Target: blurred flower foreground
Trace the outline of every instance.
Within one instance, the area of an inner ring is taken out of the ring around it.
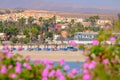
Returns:
[[[66,64],[64,59],[62,59],[57,63],[60,65],[54,66],[54,62],[46,59],[46,60],[37,59],[33,61],[33,63],[32,64],[29,56],[26,56],[26,58],[22,58],[22,56],[18,55],[14,55],[8,50],[8,46],[4,46],[4,52],[1,52],[0,55],[0,80],[120,80],[119,77],[120,79],[120,39],[119,32],[116,33],[119,35],[113,34],[111,27],[100,31],[99,36],[98,34],[97,39],[93,40],[93,44],[89,50],[85,53],[86,57],[85,63],[83,65],[83,69],[82,74],[78,74],[78,72],[79,70],[75,68],[71,70],[70,69],[69,65]]]
[[[30,57],[28,56],[25,57],[27,58],[23,58],[21,55],[17,54],[14,55],[13,53],[9,52],[8,47],[9,46],[4,46],[4,52],[1,52],[0,55],[0,80],[76,80],[80,79],[80,76],[78,74],[78,70],[77,68],[71,69],[70,70],[70,66],[66,64],[64,59],[61,59],[58,63],[58,65],[55,65],[54,62],[46,59],[47,60],[43,60],[39,59],[39,58],[31,62]]]
[[[83,70],[82,79],[80,80],[120,80],[120,32],[113,32],[112,28],[105,28],[107,29],[103,29],[99,32],[99,36],[98,34],[97,39],[93,40],[93,42],[91,43],[94,45],[90,48],[88,53],[85,53],[86,57],[86,58],[85,62],[83,66]]]

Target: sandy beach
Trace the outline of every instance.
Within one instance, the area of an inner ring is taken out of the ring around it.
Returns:
[[[13,51],[14,54],[19,54],[23,56],[23,57],[28,56],[30,56],[32,60],[36,59],[37,58],[43,59],[41,60],[48,59],[54,61],[58,61],[62,58],[66,60],[64,61],[73,61],[77,62],[75,61],[80,62],[85,60],[85,57],[82,53],[82,51],[74,51],[76,52],[70,51]]]
[[[78,62],[85,61],[85,57],[82,53],[84,52],[80,51],[43,51],[45,50],[39,51],[29,51],[25,50],[27,49],[27,46],[22,46],[26,49],[22,51],[18,51],[16,50],[12,52],[15,54],[19,54],[23,56],[23,57],[30,56],[32,60],[36,59],[37,58],[43,59],[41,60],[48,59],[54,61],[58,61],[62,58],[66,60],[67,61],[77,61]],[[1,51],[3,47],[4,46],[0,46]],[[19,47],[17,46],[13,46],[17,48]],[[10,48],[11,48],[10,44],[9,47]],[[42,46],[41,46],[42,48],[44,47]]]

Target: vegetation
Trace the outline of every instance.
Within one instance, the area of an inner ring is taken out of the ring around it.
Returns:
[[[90,16],[88,20],[91,22],[91,26],[95,26],[98,19],[100,19],[99,16],[91,16],[91,18]]]
[[[86,57],[87,55],[85,63],[83,66],[83,76],[82,80],[119,80],[120,75],[119,71],[120,63],[120,40],[119,36],[114,35],[110,32],[112,32],[112,28],[108,28],[110,29],[105,29],[101,31],[100,32],[99,37],[98,35],[98,40],[96,39],[97,40],[93,40],[93,46],[90,48],[89,53],[85,53]],[[107,42],[108,40],[109,42],[109,43]]]
[[[92,41],[92,45],[88,52],[83,54],[87,55],[86,56],[86,59],[84,64],[83,65],[83,71],[82,75],[79,75],[78,73],[78,69],[75,68],[71,70],[69,66],[70,65],[65,64],[64,59],[62,59],[59,61],[57,66],[54,66],[54,62],[49,60],[43,60],[37,59],[32,62],[34,63],[30,63],[31,61],[29,56],[26,56],[26,58],[23,58],[19,55],[13,55],[10,51],[9,53],[9,48],[8,46],[4,46],[4,53],[1,53],[0,56],[1,61],[0,66],[0,79],[3,80],[11,80],[15,79],[16,80],[22,79],[23,80],[32,80],[36,79],[45,80],[80,80],[78,79],[85,80],[119,80],[120,74],[119,70],[120,66],[120,37],[115,35],[115,34],[110,33],[112,32],[112,28],[105,28],[101,30],[100,30],[99,34],[96,39]],[[81,45],[83,44],[79,45],[79,48],[85,49],[86,48],[85,45]],[[29,39],[24,41],[27,43],[26,41],[31,40]],[[21,38],[22,42],[25,40]],[[22,48],[20,47],[18,50],[19,50]],[[109,41],[110,43],[106,42]],[[22,75],[25,74],[27,75]],[[12,37],[14,38],[16,37]],[[16,39],[12,39],[14,40]]]
[[[85,32],[86,30],[95,31],[93,32],[99,31],[99,36],[98,34],[97,39],[93,40],[92,43],[91,47],[87,52],[89,53],[85,53],[86,57],[85,63],[83,65],[83,73],[82,75],[78,75],[78,71],[76,68],[72,70],[71,71],[69,66],[65,64],[64,59],[60,60],[57,66],[54,66],[54,62],[47,60],[43,60],[43,61],[39,59],[34,60],[33,63],[30,63],[30,57],[28,56],[25,58],[23,58],[19,55],[13,55],[9,50],[8,46],[4,46],[4,52],[0,52],[0,62],[1,60],[0,67],[0,80],[48,80],[80,80],[78,79],[87,80],[119,80],[120,74],[120,39],[119,35],[113,34],[114,33],[120,34],[119,32],[120,28],[120,21],[115,22],[114,28],[109,26],[105,27],[101,29],[97,27],[85,27],[80,23],[75,23],[72,19],[70,24],[69,22],[70,27],[63,29],[67,31],[69,36],[74,36],[72,35],[76,32],[82,31]],[[55,16],[49,19],[43,19],[41,16],[39,19],[40,25],[36,24],[34,24],[34,20],[33,16],[28,18],[28,23],[26,23],[26,19],[23,17],[18,20],[18,22],[5,21],[1,23],[0,24],[0,32],[4,32],[10,39],[13,43],[17,43],[18,42],[26,44],[30,42],[32,40],[36,40],[38,35],[40,34],[42,39],[40,40],[45,40],[43,39],[48,38],[53,39],[53,34],[56,34],[61,32],[63,30],[61,30],[57,32],[54,27],[56,23],[56,18]],[[98,16],[94,16],[89,18],[91,22],[91,26],[95,26],[96,21],[100,18]],[[22,38],[18,39],[16,37],[17,34],[26,35],[26,38]],[[80,45],[77,47],[87,50],[85,49],[85,45]],[[21,45],[18,50],[21,50]],[[1,37],[0,41],[2,41]]]
[[[47,38],[50,38],[51,40],[53,39],[53,35],[56,34],[60,35],[61,32],[65,30],[66,31],[68,35],[65,37],[71,38],[73,37],[75,32],[98,32],[102,29],[101,28],[96,26],[96,23],[99,18],[99,16],[93,16],[89,17],[89,19],[84,22],[89,22],[91,23],[90,26],[85,26],[81,23],[79,22],[75,22],[75,19],[71,19],[71,21],[69,22],[59,22],[62,24],[66,24],[67,27],[63,29],[57,30],[55,27],[57,23],[56,22],[56,16],[54,16],[50,18],[46,19],[42,17],[39,18],[39,20],[38,24],[36,23],[34,23],[36,19],[33,18],[35,17],[29,16],[31,17],[27,18],[22,17],[18,19],[19,20],[15,22],[7,20],[0,23],[0,32],[2,33],[6,33],[8,38],[9,35],[8,41],[9,40],[13,40],[11,39],[9,39],[12,38],[13,36],[20,35],[25,35],[27,39],[28,38],[32,39],[32,37],[36,39],[33,40],[38,40],[38,36],[39,34],[41,38],[40,39],[41,41],[39,42],[45,42],[43,41]],[[118,21],[119,22],[115,22],[114,25],[113,30],[120,30],[119,24],[120,22]],[[108,24],[107,25],[108,27]]]

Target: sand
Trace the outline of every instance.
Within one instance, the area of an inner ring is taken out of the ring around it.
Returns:
[[[73,61],[78,62],[85,61],[85,57],[82,53],[82,51],[74,51],[76,52],[72,51],[13,51],[14,54],[19,54],[23,56],[23,57],[28,56],[30,56],[32,60],[37,59],[35,58],[40,58],[41,60],[48,59],[54,61],[58,61],[62,58],[66,60],[64,61]]]

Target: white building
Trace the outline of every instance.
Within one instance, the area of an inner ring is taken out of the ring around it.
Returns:
[[[112,25],[112,21],[110,20],[98,20],[97,23],[99,25],[103,25],[108,24]]]

